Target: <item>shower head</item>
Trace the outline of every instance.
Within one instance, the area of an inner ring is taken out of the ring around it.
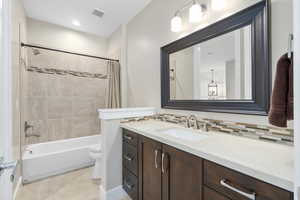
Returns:
[[[38,49],[32,48],[33,55],[35,55],[36,56],[41,54],[41,53]]]

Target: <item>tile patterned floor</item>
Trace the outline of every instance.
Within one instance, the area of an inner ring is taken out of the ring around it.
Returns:
[[[94,182],[90,179],[91,173],[91,168],[86,168],[84,169],[78,170],[58,176],[53,177],[43,180],[29,184],[25,185],[21,188],[17,197],[17,200],[100,200],[99,195],[99,183]]]

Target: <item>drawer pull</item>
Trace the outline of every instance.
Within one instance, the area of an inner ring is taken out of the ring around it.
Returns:
[[[162,156],[162,173],[165,173],[164,168],[164,161],[165,153],[163,153]]]
[[[222,179],[220,182],[221,185],[241,195],[251,200],[256,200],[256,193],[254,192],[250,194],[242,191],[226,183],[226,179]]]
[[[168,165],[168,162],[169,164],[169,158],[167,153],[163,153],[162,156],[162,173],[166,173],[168,169],[168,167],[169,166],[165,164],[166,160]]]
[[[125,186],[130,190],[133,189],[134,185],[129,184],[127,181],[124,181]]]
[[[134,159],[130,157],[125,155],[124,158],[128,161],[132,161]]]
[[[155,166],[156,170],[158,167],[157,158],[158,154],[158,150],[155,150]]]
[[[128,140],[132,140],[133,138],[129,136],[125,135],[124,134],[124,138]]]

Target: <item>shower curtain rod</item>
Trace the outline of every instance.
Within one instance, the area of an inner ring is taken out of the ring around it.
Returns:
[[[78,53],[62,50],[50,48],[34,45],[27,44],[23,43],[21,43],[21,47],[25,47],[36,48],[52,51],[54,51],[64,53],[71,54],[75,55],[88,57],[93,58],[105,60],[119,62],[119,60],[113,59],[102,57],[90,55]]]

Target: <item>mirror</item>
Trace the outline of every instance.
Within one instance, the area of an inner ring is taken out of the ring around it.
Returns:
[[[262,1],[229,17],[212,24],[205,28],[169,44],[161,48],[161,102],[162,108],[169,109],[176,109],[200,111],[244,114],[267,115],[270,100],[271,84],[271,70],[269,58],[269,31],[268,12],[269,8],[268,1]]]
[[[174,53],[170,54],[170,98],[173,100],[250,100],[252,99],[252,82],[251,71],[252,67],[251,60],[251,25],[247,26],[225,34],[204,42],[179,51]]]

